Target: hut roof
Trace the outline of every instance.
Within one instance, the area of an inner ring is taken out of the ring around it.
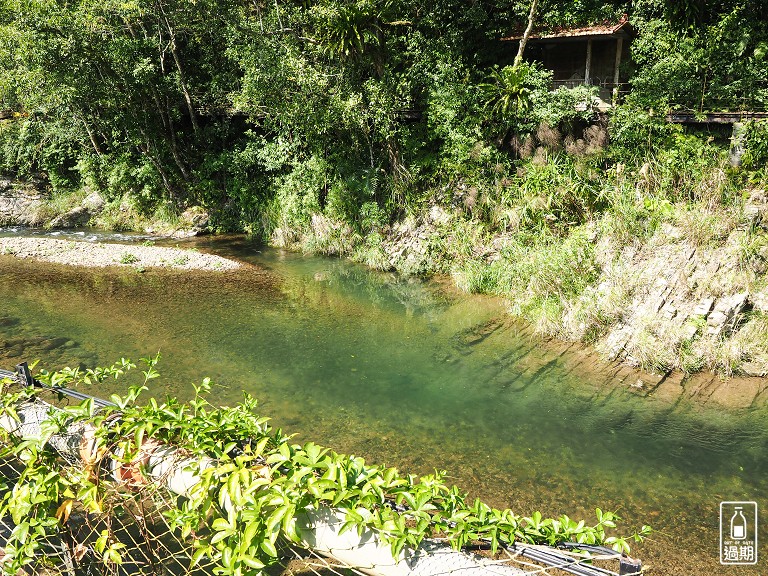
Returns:
[[[549,39],[568,38],[591,37],[625,37],[633,34],[633,30],[625,13],[617,22],[605,21],[601,23],[589,26],[574,28],[558,27],[545,31],[533,32],[528,39]],[[523,34],[516,34],[500,39],[503,41],[517,41],[522,39]]]

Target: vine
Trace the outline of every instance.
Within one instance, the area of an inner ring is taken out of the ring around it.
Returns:
[[[89,399],[46,422],[41,438],[22,440],[4,432],[1,458],[14,457],[23,461],[21,476],[15,483],[1,486],[0,515],[9,514],[16,525],[5,551],[11,559],[6,565],[11,572],[31,563],[42,542],[67,523],[73,508],[99,513],[105,511],[111,483],[99,476],[100,462],[107,457],[131,463],[148,442],[182,448],[187,454],[213,458],[215,465],[198,470],[201,481],[165,513],[167,523],[181,538],[193,540],[190,569],[205,559],[215,564],[214,574],[253,575],[279,560],[281,542],[301,543],[301,518],[307,509],[332,508],[344,513],[343,531],[372,529],[396,556],[406,547],[416,548],[424,538],[444,537],[457,549],[475,541],[487,541],[493,550],[518,542],[553,545],[568,541],[589,545],[608,545],[621,552],[629,552],[629,540],[640,540],[651,531],[646,525],[630,537],[613,535],[618,515],[596,509],[596,522],[591,524],[564,516],[545,519],[539,511],[526,516],[490,507],[478,499],[471,501],[459,488],[446,484],[444,471],[424,476],[404,475],[394,468],[367,464],[363,458],[341,454],[310,442],[299,445],[257,413],[257,400],[246,394],[242,402],[232,407],[216,407],[207,398],[213,386],[207,377],[195,390],[194,399],[185,403],[171,397],[162,403],[150,397],[142,406],[137,403],[150,380],[159,377],[155,367],[160,357],[144,358],[143,379],[124,396],[112,395],[115,407],[99,408]],[[96,430],[93,460],[65,467],[44,445],[53,434],[76,422],[91,422]],[[45,385],[61,386],[94,385],[111,378],[122,378],[137,366],[124,359],[110,367],[91,370],[68,369],[51,373],[41,370],[39,378]],[[0,418],[16,418],[16,406],[39,395],[37,387],[10,394],[6,380],[0,407]],[[104,563],[120,564],[124,546],[104,530],[94,546]]]

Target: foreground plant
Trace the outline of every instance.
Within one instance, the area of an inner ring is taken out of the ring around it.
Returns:
[[[189,543],[189,569],[201,563],[212,563],[216,574],[253,574],[279,561],[281,544],[302,542],[301,521],[307,510],[332,509],[344,514],[343,530],[373,530],[397,557],[405,548],[416,549],[425,538],[446,538],[455,549],[477,541],[488,543],[493,551],[516,542],[555,545],[564,542],[612,546],[616,551],[629,552],[629,539],[640,541],[651,530],[646,526],[630,537],[613,535],[618,515],[597,509],[594,525],[565,516],[545,519],[539,511],[527,516],[493,508],[478,500],[470,501],[461,489],[446,484],[444,471],[425,476],[401,475],[395,468],[367,465],[362,458],[340,454],[312,443],[295,444],[279,429],[273,429],[256,413],[257,402],[248,395],[235,407],[219,408],[205,399],[212,386],[208,378],[195,388],[194,398],[187,403],[171,398],[160,404],[152,397],[141,407],[136,402],[155,377],[158,357],[143,359],[143,378],[124,396],[112,395],[114,406],[99,409],[91,398],[45,422],[40,439],[20,439],[4,432],[1,458],[19,458],[23,463],[19,480],[1,486],[0,515],[10,515],[16,526],[6,547],[12,571],[31,563],[46,539],[64,527],[75,509],[99,515],[126,509],[134,494],[120,500],[114,485],[98,472],[109,459],[125,463],[117,472],[135,485],[146,484],[145,474],[134,465],[150,447],[171,446],[183,450],[198,467],[199,483],[164,510],[165,522],[176,535]],[[90,460],[65,467],[44,443],[54,435],[80,421],[96,427]],[[43,384],[59,386],[91,385],[130,374],[137,366],[124,359],[110,367],[84,371],[73,369],[39,374]],[[93,546],[106,566],[123,562],[124,545],[106,528]],[[12,393],[6,380],[0,407],[0,418],[16,418],[19,403],[36,398],[41,389],[26,389]],[[215,460],[212,466],[198,466],[203,457]]]

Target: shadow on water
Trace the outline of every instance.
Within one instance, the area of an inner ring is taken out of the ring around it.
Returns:
[[[506,316],[501,301],[459,294],[448,286],[376,273],[349,263],[261,249],[239,237],[197,240],[197,247],[257,265],[240,271],[223,273],[136,272],[130,269],[86,270],[0,258],[0,359],[5,366],[40,358],[48,366],[108,364],[122,356],[136,358],[162,351],[161,372],[175,377],[163,379],[152,394],[189,396],[192,383],[208,375],[221,385],[214,398],[224,404],[238,401],[244,390],[256,396],[275,424],[323,444],[423,474],[436,468],[449,470],[458,484],[494,504],[526,512],[536,508],[551,514],[590,515],[595,507],[618,509],[631,524],[650,523],[661,532],[637,551],[652,567],[650,574],[719,573],[717,515],[720,500],[759,500],[766,489],[768,426],[763,409],[732,412],[635,396],[609,379],[599,368],[577,371]],[[728,574],[754,574],[755,570],[730,568]],[[104,396],[119,390],[106,388],[91,391]]]

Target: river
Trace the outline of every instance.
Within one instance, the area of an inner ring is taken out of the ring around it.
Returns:
[[[508,316],[501,300],[462,294],[441,280],[428,282],[380,273],[340,260],[297,255],[255,245],[238,236],[196,240],[196,247],[256,265],[237,272],[216,273],[78,269],[0,256],[0,358],[3,368],[38,359],[47,367],[106,365],[123,356],[135,359],[161,351],[160,371],[165,377],[153,383],[152,395],[190,397],[192,384],[209,375],[216,383],[214,399],[223,404],[237,402],[245,390],[258,398],[263,413],[300,440],[309,440],[418,474],[447,469],[453,482],[489,503],[527,514],[534,510],[592,520],[595,507],[619,511],[627,530],[648,523],[657,531],[648,541],[633,548],[652,574],[762,574],[768,560],[765,528],[760,526],[760,564],[746,568],[719,565],[719,502],[754,499],[762,511],[768,479],[768,422],[764,408],[736,410],[636,395],[626,383],[608,379],[591,356],[574,371],[573,352],[555,352]],[[112,385],[90,392],[103,396],[122,391]]]

